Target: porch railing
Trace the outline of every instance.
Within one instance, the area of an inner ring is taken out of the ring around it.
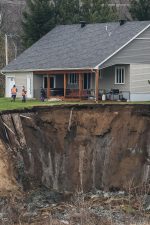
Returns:
[[[66,98],[83,98],[87,99],[90,98],[94,98],[95,96],[95,91],[94,89],[84,90],[82,90],[79,94],[79,89],[66,89]],[[63,97],[64,95],[64,89],[62,88],[53,88],[55,89],[50,89],[50,97]],[[38,99],[40,99],[40,95],[41,95],[40,91],[42,90],[39,89],[34,89],[34,97]],[[47,89],[43,89],[45,90],[45,96],[47,99]]]
[[[95,89],[93,89],[83,90],[79,92],[79,89],[73,89],[67,88],[66,91],[66,98],[74,98],[91,99],[95,99]],[[120,94],[114,94],[109,91],[106,91],[106,100],[117,100],[130,99],[130,92],[128,91],[123,91],[118,93]],[[62,88],[53,88],[55,89],[50,89],[50,96],[53,97],[63,97],[64,95],[64,89]],[[35,98],[40,99],[40,89],[34,89],[34,96]],[[103,95],[104,91],[103,89],[99,89],[99,100],[101,100]],[[47,99],[47,89],[45,89],[45,96]]]
[[[66,89],[66,97],[69,98],[85,98],[83,99],[95,98],[95,90],[93,89],[91,89],[79,91],[79,89]]]

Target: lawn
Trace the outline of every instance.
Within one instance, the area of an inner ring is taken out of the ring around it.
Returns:
[[[20,100],[22,99],[16,99],[16,101],[12,103],[10,98],[0,98],[0,111],[6,110],[21,109],[28,108],[32,108],[34,106],[51,106],[55,105],[70,104],[88,104],[95,103],[95,101],[74,101],[70,102],[66,101],[58,101],[52,102],[48,101],[42,102],[38,100],[28,100],[24,103]],[[99,104],[150,104],[150,101],[146,102],[125,102],[107,101],[99,101]]]
[[[16,101],[15,102],[11,102],[11,99],[9,98],[0,98],[0,111],[6,110],[21,109],[28,108],[32,108],[34,106],[41,106],[50,105],[48,106],[53,105],[58,105],[63,103],[65,102],[47,102],[49,101],[42,102],[38,100],[28,100],[24,103],[20,100],[22,99],[16,99]]]

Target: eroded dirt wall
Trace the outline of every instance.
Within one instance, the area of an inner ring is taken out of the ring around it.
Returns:
[[[13,172],[13,165],[9,162],[11,161],[11,157],[10,157],[8,152],[2,140],[0,138],[0,192],[7,191],[14,191],[18,190],[19,186],[18,187],[17,183],[15,179],[15,176]]]
[[[2,120],[8,127],[4,126],[7,132],[6,138],[9,144],[10,148],[14,151],[16,163],[15,169],[17,174],[16,180],[24,185],[25,189],[42,184],[53,189],[60,191],[75,191],[80,190],[87,191],[94,189],[128,189],[130,185],[141,185],[142,182],[149,182],[150,176],[150,105],[84,105],[78,106],[64,106],[44,108],[34,108],[33,110],[8,113],[1,115]]]

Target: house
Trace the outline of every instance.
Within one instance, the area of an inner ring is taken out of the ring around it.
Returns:
[[[48,99],[52,96],[62,96],[65,98],[75,98],[100,99],[103,93],[106,93],[107,98],[112,100],[125,99],[133,101],[143,101],[150,100],[150,86],[149,82],[150,78],[150,21],[141,21],[127,22],[123,21],[118,22],[91,24],[84,23],[72,25],[63,25],[57,26],[32,46],[21,54],[18,58],[5,67],[2,72],[6,77],[6,97],[10,97],[10,90],[14,83],[18,88],[18,96],[21,95],[21,88],[23,84],[27,89],[27,98],[39,98],[40,88],[44,86]]]

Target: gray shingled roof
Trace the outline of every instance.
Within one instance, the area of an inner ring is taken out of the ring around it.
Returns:
[[[52,69],[87,68],[93,68],[104,60],[125,44],[146,27],[150,24],[150,21],[145,21],[141,22],[127,22],[122,26],[118,23],[112,23],[90,24],[87,25],[82,29],[79,24],[73,25],[61,25],[56,27],[37,42],[32,46],[21,54],[17,59],[13,61],[7,66],[3,70],[3,72],[7,71],[20,70],[45,70]],[[105,30],[107,25],[107,31]]]

